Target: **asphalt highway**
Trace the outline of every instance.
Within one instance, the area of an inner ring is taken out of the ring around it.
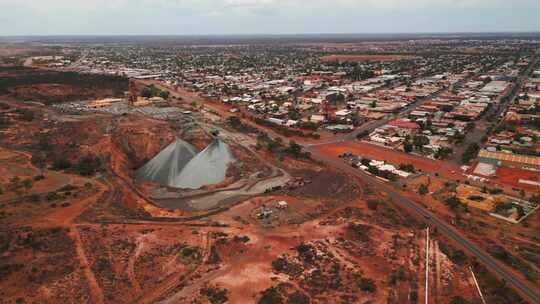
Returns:
[[[332,158],[322,155],[312,150],[308,147],[304,148],[311,153],[313,158],[330,165],[334,168],[339,169],[352,175],[386,193],[391,197],[392,203],[396,204],[398,208],[402,209],[404,208],[419,215],[425,223],[432,227],[436,227],[438,232],[455,241],[467,252],[489,269],[497,274],[516,289],[520,294],[532,303],[540,303],[540,296],[538,290],[515,275],[508,269],[461,234],[455,229],[444,221],[438,218],[427,209],[415,202],[401,195],[390,186],[377,179],[370,176],[361,171],[350,166],[340,159]]]
[[[350,174],[386,193],[391,197],[392,203],[396,204],[399,209],[404,209],[416,214],[422,218],[424,222],[433,227],[437,228],[438,232],[453,240],[457,243],[468,253],[473,256],[486,267],[498,275],[512,286],[526,299],[533,304],[540,303],[540,295],[537,289],[517,276],[505,266],[500,263],[461,234],[455,229],[444,221],[438,218],[432,213],[424,207],[405,197],[399,193],[390,186],[375,178],[366,174],[360,170],[353,168],[338,158],[331,158],[312,150],[311,147],[355,139],[358,134],[367,131],[371,131],[387,123],[388,120],[397,117],[403,117],[422,104],[434,98],[446,90],[441,90],[406,107],[402,112],[386,119],[365,124],[352,133],[342,136],[338,136],[328,141],[315,144],[302,144],[303,148],[310,153],[314,159],[321,161],[334,168],[341,170]],[[268,132],[271,137],[283,137],[273,132]]]

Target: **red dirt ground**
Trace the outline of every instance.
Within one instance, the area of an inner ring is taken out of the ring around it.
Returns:
[[[40,119],[12,129],[13,137],[0,141],[4,146],[20,146],[22,142],[32,144],[41,136],[52,144],[55,153],[73,161],[83,154],[101,155],[108,160],[107,171],[93,179],[93,189],[78,192],[78,200],[62,210],[52,210],[31,223],[19,221],[11,215],[3,217],[9,223],[21,227],[12,239],[13,231],[0,230],[0,241],[9,239],[9,251],[0,251],[2,258],[13,264],[8,280],[0,280],[0,296],[10,303],[23,296],[26,303],[154,303],[164,300],[170,303],[209,303],[200,292],[208,283],[226,288],[230,303],[252,303],[259,299],[263,290],[278,283],[291,283],[294,289],[307,293],[314,303],[406,303],[413,289],[422,296],[422,253],[424,234],[415,221],[391,207],[387,194],[374,191],[368,184],[358,183],[351,176],[328,170],[315,170],[318,164],[309,165],[299,161],[285,160],[284,165],[291,173],[307,180],[305,185],[246,200],[220,213],[208,215],[198,220],[171,222],[151,217],[138,209],[138,202],[146,199],[131,186],[130,170],[150,157],[169,142],[174,132],[171,126],[137,116],[110,117],[103,115],[56,125],[46,134],[31,133],[28,126],[39,127]],[[440,296],[431,302],[443,303],[458,294],[468,297],[475,290],[467,284],[467,269],[443,263],[442,269],[453,270]],[[320,148],[336,157],[340,146],[356,151],[369,150],[372,155],[389,154],[389,158],[413,158],[416,162],[398,159],[428,168],[432,161],[372,146],[352,142]],[[285,199],[289,204],[288,208],[273,212],[279,216],[275,226],[267,225],[255,215],[262,203],[273,204]],[[302,277],[297,277],[276,269],[272,262],[281,255],[300,266]],[[358,276],[373,280],[378,289],[373,292],[359,291]],[[406,277],[390,287],[389,274],[403,269]],[[297,246],[307,243],[311,246],[309,258],[302,256]],[[247,241],[236,242],[235,236],[247,236]],[[34,280],[38,274],[43,278],[42,282]],[[369,206],[369,200],[375,201],[375,208]],[[36,208],[46,205],[41,203],[30,206]],[[433,170],[446,170],[434,165]],[[21,208],[21,204],[14,204],[13,208]],[[334,286],[322,289],[318,286]],[[39,294],[31,295],[37,289]]]
[[[503,167],[499,167],[496,174],[496,178],[493,180],[497,183],[505,184],[514,187],[537,193],[540,193],[540,187],[538,186],[531,185],[520,183],[519,184],[519,180],[522,179],[531,181],[540,182],[540,172],[537,172],[526,170],[514,168]]]
[[[362,142],[353,142],[349,141],[347,142],[319,146],[312,148],[316,151],[325,155],[336,157],[341,154],[348,152],[364,157],[377,160],[383,160],[387,162],[398,166],[401,164],[411,164],[424,172],[437,173],[441,176],[448,179],[459,179],[463,177],[460,173],[460,169],[458,166],[445,162],[421,157],[385,148]]]

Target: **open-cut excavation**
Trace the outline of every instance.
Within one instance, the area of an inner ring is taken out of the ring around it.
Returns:
[[[197,149],[188,143],[179,139],[177,139],[158,154],[145,165],[136,171],[136,177],[138,180],[176,188],[187,189],[198,189],[204,186],[220,183],[226,178],[226,173],[229,165],[235,161],[235,159],[228,145],[222,141],[216,138],[202,151],[198,153]]]

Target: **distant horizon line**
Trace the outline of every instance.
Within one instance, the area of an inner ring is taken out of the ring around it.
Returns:
[[[375,36],[378,35],[465,35],[469,34],[473,35],[486,34],[540,34],[540,30],[534,30],[532,31],[460,31],[422,32],[344,32],[342,33],[338,32],[326,33],[322,32],[300,33],[227,33],[223,34],[213,33],[189,34],[105,34],[51,34],[20,34],[0,35],[0,37],[18,38],[45,37],[123,37],[127,36],[136,37],[207,37],[248,36],[329,36],[350,35],[348,36],[363,35]]]

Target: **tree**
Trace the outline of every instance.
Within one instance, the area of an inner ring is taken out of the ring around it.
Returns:
[[[453,150],[450,148],[445,147],[441,147],[441,148],[437,150],[435,154],[435,158],[440,159],[444,159],[446,158],[453,153]]]
[[[429,192],[427,185],[423,184],[420,185],[418,190],[420,195],[424,196],[425,195]]]
[[[220,304],[228,302],[228,293],[227,289],[224,289],[215,287],[211,287],[207,286],[208,287],[203,288],[200,290],[200,294],[206,296],[210,303],[215,304]]]
[[[288,152],[294,156],[296,158],[300,157],[302,151],[302,147],[294,141],[292,139],[289,144]]]
[[[362,120],[363,121],[358,114],[359,113],[355,113],[352,117],[351,119],[353,126],[360,126],[358,125],[362,124]]]
[[[429,144],[429,142],[430,142],[428,137],[423,135],[417,135],[413,137],[413,142],[414,146],[418,148],[419,149],[423,147],[425,145]]]
[[[141,90],[141,96],[146,98],[150,98],[152,97],[152,93],[150,89],[151,88],[145,87]]]
[[[340,93],[338,94],[337,95],[335,99],[336,104],[340,104],[345,102],[345,95],[344,95]]]
[[[222,89],[222,93],[225,95],[230,95],[232,92],[232,90],[226,83]]]
[[[153,97],[152,93],[152,89],[151,91],[150,87],[144,87],[141,91],[141,93],[140,93],[142,97],[149,98]]]
[[[418,298],[418,292],[416,290],[412,290],[410,293],[410,299],[412,303],[416,303]]]
[[[369,167],[372,160],[371,160],[367,158],[363,158],[361,161],[361,164],[367,167]]]
[[[97,157],[95,158],[91,156],[87,155],[87,156],[82,157],[78,162],[75,168],[78,174],[82,175],[83,176],[91,176],[95,174],[101,167],[101,160]]]
[[[21,182],[21,179],[17,176],[15,176],[10,179],[7,189],[11,192],[15,193],[15,194],[19,195],[21,194],[20,191],[23,186]]]
[[[375,200],[368,200],[367,205],[370,210],[377,210],[379,203],[379,201]]]
[[[469,145],[464,153],[463,152],[462,159],[463,163],[468,163],[474,158],[475,158],[478,153],[480,149],[480,147],[477,143],[473,143]]]
[[[0,129],[7,128],[11,125],[11,124],[10,120],[6,117],[0,117]]]
[[[72,165],[69,161],[63,158],[58,158],[53,162],[52,169],[55,170],[62,170],[69,169]]]
[[[400,164],[399,169],[399,170],[411,173],[414,173],[416,171],[414,165],[410,164]]]
[[[368,168],[368,172],[374,175],[377,175],[378,176],[380,172],[380,171],[377,167],[373,166],[369,166]]]
[[[460,296],[457,296],[453,298],[452,299],[450,303],[451,304],[468,304],[472,303],[466,300]]]
[[[58,193],[54,192],[49,192],[46,196],[46,200],[49,201],[53,201],[57,200],[61,198],[59,194],[58,196]]]
[[[269,152],[273,152],[280,147],[280,144],[278,142],[271,140],[270,140],[267,145],[267,149]]]
[[[461,203],[460,199],[455,196],[451,197],[450,197],[445,200],[445,204],[449,206],[450,208],[455,209],[459,207],[462,203]]]
[[[432,126],[432,122],[431,119],[428,118],[425,122],[421,121],[417,123],[420,125],[420,126],[422,130],[431,130]]]
[[[301,116],[297,109],[293,108],[291,108],[288,113],[288,115],[289,119],[294,120],[299,120]]]
[[[263,292],[262,297],[259,299],[258,304],[274,304],[283,303],[283,298],[276,288],[272,287],[267,289]]]
[[[25,190],[25,192],[26,192],[32,188],[33,187],[33,183],[32,179],[28,179],[30,178],[23,180],[22,182],[22,186]]]
[[[451,112],[453,110],[453,106],[451,105],[444,105],[441,107],[441,111],[446,112]]]
[[[20,118],[21,120],[29,122],[29,121],[33,121],[35,117],[35,113],[32,111],[28,109],[17,109],[15,112],[20,115]]]
[[[230,118],[229,116],[228,122],[231,127],[235,129],[239,129],[243,127],[243,125],[240,119],[236,116],[231,116]]]
[[[413,145],[408,141],[407,140],[404,144],[404,152],[409,153],[411,153],[413,150]]]
[[[297,291],[295,292],[289,296],[288,301],[288,303],[301,304],[309,304],[310,302],[310,300],[308,296],[301,292]]]
[[[358,284],[361,290],[367,292],[372,293],[376,291],[376,286],[374,280],[365,278],[361,278],[359,284]]]
[[[160,97],[164,99],[168,99],[170,95],[169,91],[161,91],[159,94]]]

